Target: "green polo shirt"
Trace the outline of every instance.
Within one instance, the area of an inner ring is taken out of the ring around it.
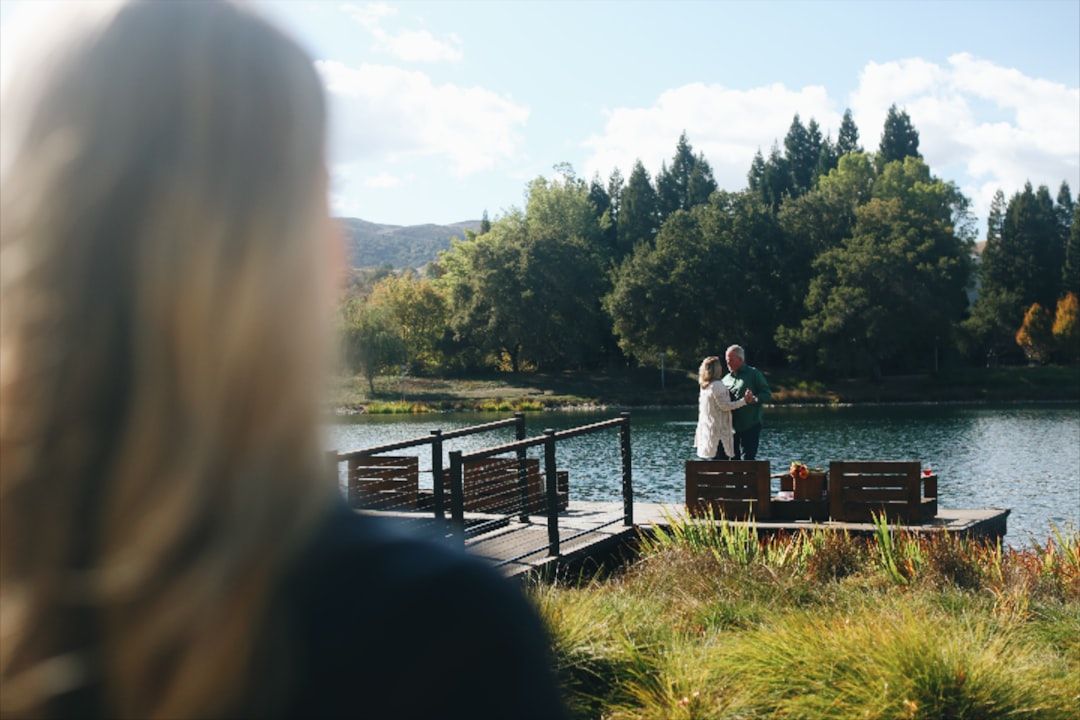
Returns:
[[[771,399],[771,393],[764,375],[754,367],[744,364],[736,374],[729,373],[721,380],[732,394],[735,400],[742,399],[745,395],[747,389],[752,391],[758,402],[734,410],[732,414],[733,428],[735,432],[741,432],[761,423],[763,415],[763,403]]]

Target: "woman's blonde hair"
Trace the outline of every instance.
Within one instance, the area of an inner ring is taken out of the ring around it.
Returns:
[[[57,697],[84,686],[100,688],[104,713],[125,717],[193,717],[227,713],[244,699],[270,597],[285,568],[327,507],[336,483],[329,480],[318,434],[318,391],[329,334],[329,220],[325,206],[324,97],[313,64],[300,47],[243,7],[225,2],[137,2],[108,9],[57,44],[8,85],[3,102],[0,237],[0,705],[3,715],[48,715]]]
[[[722,376],[724,371],[721,359],[717,356],[708,356],[702,362],[699,368],[698,378],[700,388],[705,389],[714,381],[719,380]]]

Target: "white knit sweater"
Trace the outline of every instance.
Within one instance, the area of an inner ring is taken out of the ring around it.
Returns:
[[[734,448],[731,411],[746,405],[745,399],[731,401],[728,389],[720,380],[715,380],[699,392],[699,414],[694,443],[698,457],[712,459],[716,454],[718,444],[722,442],[726,455],[731,458],[734,454]]]

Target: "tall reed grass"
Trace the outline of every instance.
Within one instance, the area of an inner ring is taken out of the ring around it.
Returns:
[[[1080,702],[1080,531],[1055,528],[1047,541],[1019,551],[989,541],[944,534],[924,536],[891,528],[880,519],[873,537],[863,538],[821,529],[759,540],[754,526],[672,516],[642,537],[640,559],[622,573],[575,583],[537,584],[530,589],[555,638],[555,654],[568,701],[577,717],[615,719],[674,718],[802,718],[807,720],[845,718],[1047,718],[1075,718]]]

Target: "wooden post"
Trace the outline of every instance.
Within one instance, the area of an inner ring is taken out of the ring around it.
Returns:
[[[628,527],[633,526],[633,495],[631,461],[630,412],[624,412],[620,414],[623,421],[620,427],[620,445],[622,460],[622,487],[624,507],[624,525]]]
[[[451,481],[451,521],[453,533],[457,536],[463,546],[465,541],[464,518],[463,468],[462,455],[461,451],[451,451],[449,455],[450,459]]]
[[[544,429],[544,465],[546,481],[547,514],[549,549],[549,556],[558,556],[560,552],[560,541],[558,527],[558,515],[555,429]]]
[[[438,519],[445,520],[445,476],[442,457],[442,432],[439,428],[429,431],[432,437],[431,458],[432,462],[434,515]]]

